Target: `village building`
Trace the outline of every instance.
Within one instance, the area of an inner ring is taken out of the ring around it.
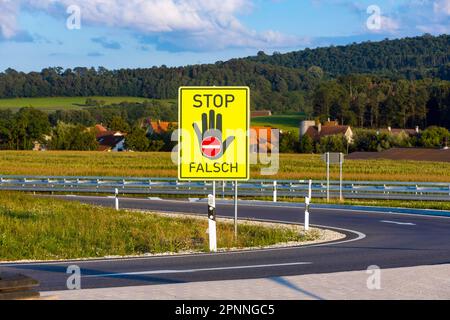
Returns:
[[[144,123],[144,127],[145,127],[147,131],[147,135],[158,134],[162,134],[171,130],[178,127],[178,123],[176,122],[171,122],[156,120],[158,121],[153,121],[150,119],[146,119]]]
[[[113,131],[109,130],[102,125],[98,123],[95,127],[96,138],[99,144],[98,151],[117,152],[125,151],[125,140],[126,134],[119,131]]]
[[[344,135],[348,143],[353,143],[353,132],[350,126],[344,125],[339,125],[338,121],[331,121],[329,120],[323,124],[319,122],[309,120],[305,120],[300,123],[300,130],[299,135],[301,140],[305,135],[310,137],[313,141],[319,141],[323,137],[337,135]]]
[[[256,111],[251,111],[251,118],[260,117],[272,116],[272,112],[269,110],[258,110]]]

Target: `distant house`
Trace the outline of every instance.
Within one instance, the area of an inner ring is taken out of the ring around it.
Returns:
[[[152,121],[151,119],[147,119],[145,123],[143,124],[146,126],[148,135],[155,134],[161,134],[167,132],[172,128],[174,128],[178,126],[178,122],[169,122],[157,120],[158,121]]]
[[[251,114],[251,118],[257,117],[261,117],[272,116],[272,112],[269,110],[259,110],[257,111],[252,111]]]
[[[326,121],[323,125],[319,122],[307,120],[301,122],[300,127],[300,133],[299,135],[301,140],[305,135],[310,137],[313,141],[320,141],[321,138],[327,136],[339,135],[343,135],[349,143],[353,143],[353,132],[350,126],[343,125],[339,125],[337,121]]]
[[[107,135],[109,136],[104,136],[99,139],[98,138],[99,146],[98,151],[118,152],[125,151],[125,136]]]
[[[119,131],[112,131],[107,129],[102,125],[100,124],[95,126],[96,138],[99,144],[98,151],[102,151],[115,152],[125,151],[125,140],[126,134]]]
[[[52,137],[48,135],[44,135],[43,140],[42,142],[36,141],[33,142],[33,151],[46,151],[48,148],[47,144],[50,142]]]
[[[256,127],[252,126],[250,129],[250,153],[267,152],[273,150],[273,146],[274,140],[273,142],[272,132],[270,127]]]

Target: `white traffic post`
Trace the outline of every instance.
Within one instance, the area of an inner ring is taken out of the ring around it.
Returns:
[[[210,252],[217,252],[217,245],[216,228],[216,224],[215,199],[214,195],[208,195],[208,226],[209,242],[209,246]]]
[[[119,202],[118,193],[119,193],[117,188],[115,188],[115,210],[118,211],[119,211]]]
[[[343,199],[343,164],[344,154],[342,153],[341,152],[339,156],[340,174],[340,200],[342,203]]]
[[[309,231],[309,210],[312,194],[312,180],[309,180],[309,184],[308,197],[305,197],[305,210],[304,227],[305,231]]]
[[[330,198],[330,154],[328,151],[326,154],[327,172],[327,202],[329,202]]]
[[[277,201],[277,183],[276,179],[273,183],[273,202],[276,203]]]

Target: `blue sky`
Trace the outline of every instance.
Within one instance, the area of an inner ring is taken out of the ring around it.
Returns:
[[[10,67],[22,71],[38,71],[45,67],[56,66],[71,68],[78,66],[94,67],[103,66],[111,69],[159,66],[163,64],[171,66],[213,62],[238,57],[253,55],[262,50],[268,53],[275,51],[284,52],[321,46],[418,35],[425,33],[439,34],[450,33],[450,0],[373,0],[369,1],[335,0],[86,0],[0,0],[0,71]]]

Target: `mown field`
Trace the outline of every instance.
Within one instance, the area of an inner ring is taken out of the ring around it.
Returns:
[[[145,213],[120,211],[50,198],[38,198],[25,194],[0,192],[0,261],[27,260],[49,260],[134,255],[187,251],[207,251],[208,245],[206,230],[208,224],[207,220],[185,217],[171,217]],[[234,240],[234,227],[232,223],[218,222],[218,248],[258,247],[293,241],[303,242],[321,238],[320,232],[313,230],[308,233],[300,233],[296,228],[280,227],[270,227],[244,223],[238,227],[238,239]]]
[[[99,101],[105,101],[105,104],[111,104],[125,102],[142,102],[149,99],[138,97],[114,97],[95,96],[91,97],[54,97],[32,98],[22,98],[0,99],[0,109],[19,109],[23,107],[32,107],[49,112],[64,109],[80,109],[85,107],[86,99],[90,98]]]
[[[177,166],[171,162],[170,153],[115,153],[48,151],[44,152],[22,151],[0,151],[0,175],[45,175],[68,176],[125,176],[148,177],[177,177]],[[344,165],[344,180],[351,180],[417,181],[450,182],[450,163],[382,160],[347,160]],[[274,179],[324,179],[326,170],[325,165],[318,155],[284,154],[280,156],[280,167],[278,173],[274,176],[261,176],[260,171],[261,165],[253,165],[251,175],[255,179],[263,178]],[[338,179],[339,167],[331,167],[332,179]]]

